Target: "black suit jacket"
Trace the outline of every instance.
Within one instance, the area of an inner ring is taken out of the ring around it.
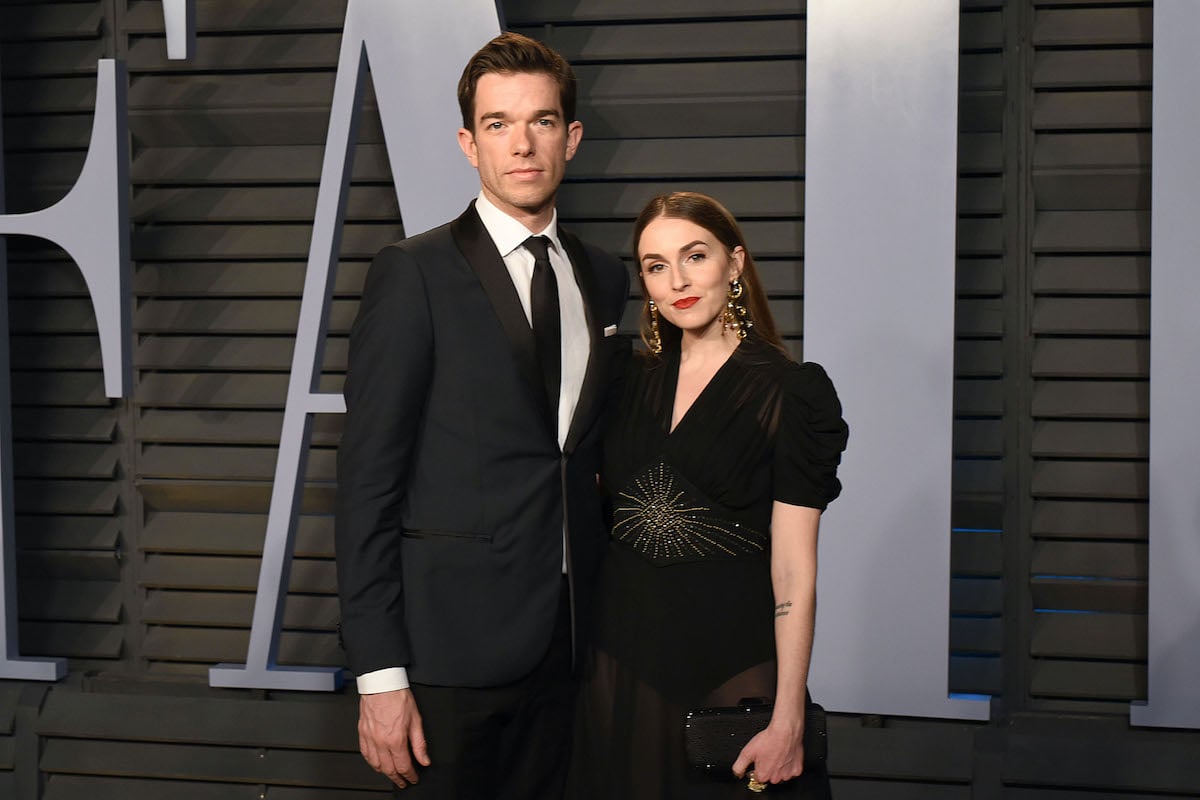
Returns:
[[[345,393],[347,413],[339,451],[336,544],[343,641],[354,673],[405,665],[412,680],[436,685],[483,686],[504,684],[527,674],[547,651],[561,589],[564,521],[577,653],[583,645],[582,623],[589,615],[590,589],[607,537],[596,480],[600,461],[599,418],[607,387],[629,343],[603,332],[618,322],[628,295],[629,274],[619,260],[559,229],[583,298],[591,347],[586,375],[569,434],[561,452],[536,358],[532,331],[502,259],[472,205],[456,221],[382,249],[369,270],[358,315],[352,329]]]

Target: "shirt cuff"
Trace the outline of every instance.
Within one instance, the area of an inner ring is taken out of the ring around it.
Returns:
[[[375,694],[400,690],[409,689],[409,683],[406,667],[392,667],[366,673],[357,677],[356,682],[359,695]]]

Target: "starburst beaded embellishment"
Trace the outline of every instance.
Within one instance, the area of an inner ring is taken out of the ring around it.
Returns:
[[[723,518],[697,499],[695,492],[669,470],[664,463],[658,462],[635,479],[618,495],[622,504],[615,509],[613,535],[653,562],[660,563],[734,557],[764,551],[768,537],[739,523]]]

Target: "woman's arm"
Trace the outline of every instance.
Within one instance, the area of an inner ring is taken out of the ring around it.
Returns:
[[[754,765],[755,779],[765,783],[776,783],[796,777],[803,772],[803,742],[806,688],[814,629],[816,596],[817,546],[820,510],[776,501],[773,505],[771,525],[771,575],[775,601],[775,630],[778,670],[774,711],[769,725],[746,745],[734,766],[734,772],[740,777],[750,764]]]

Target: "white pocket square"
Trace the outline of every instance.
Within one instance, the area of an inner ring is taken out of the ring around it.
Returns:
[[[609,337],[615,335],[617,332],[617,325],[607,325],[603,330],[603,337]]]

